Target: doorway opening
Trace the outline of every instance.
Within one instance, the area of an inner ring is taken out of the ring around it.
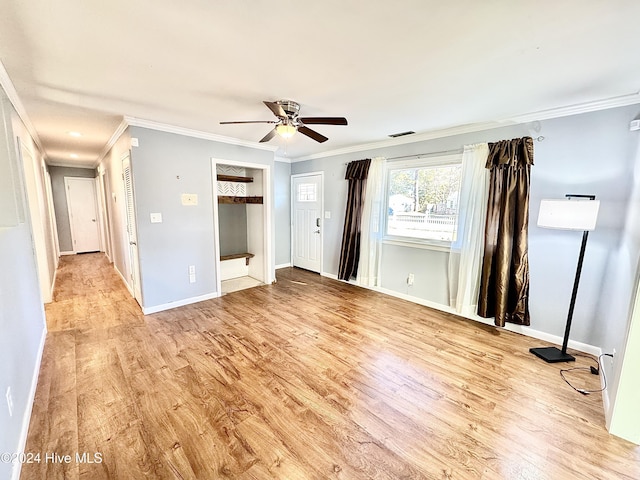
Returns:
[[[273,282],[271,254],[271,208],[270,204],[271,178],[270,166],[266,165],[212,159],[213,164],[214,218],[215,235],[218,253],[216,257],[218,291],[221,295]]]

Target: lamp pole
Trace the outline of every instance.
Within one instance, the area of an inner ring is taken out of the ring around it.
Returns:
[[[572,295],[570,303],[562,348],[562,354],[566,355],[569,337],[575,305],[584,257],[589,231],[583,231],[582,241],[574,283],[573,288]]]

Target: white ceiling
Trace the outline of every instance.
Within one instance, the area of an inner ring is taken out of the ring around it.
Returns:
[[[318,126],[313,128],[331,139],[322,145],[298,133],[287,143],[278,137],[271,142],[280,147],[276,155],[294,158],[354,145],[385,140],[389,134],[409,130],[425,132],[461,125],[503,120],[528,113],[638,94],[640,87],[640,56],[637,45],[640,4],[637,0],[575,0],[527,2],[508,0],[461,0],[453,2],[426,0],[367,1],[241,0],[127,0],[0,0],[0,57],[52,163],[94,165],[124,115],[255,142],[269,132],[270,125],[218,125],[223,120],[274,120],[262,100],[292,99],[302,104],[302,116],[346,116],[350,126]],[[83,132],[82,138],[69,137],[68,131]]]

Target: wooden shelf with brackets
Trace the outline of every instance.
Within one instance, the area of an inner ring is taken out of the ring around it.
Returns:
[[[236,196],[224,196],[220,195],[218,198],[218,203],[221,204],[263,204],[263,196],[252,196],[248,197]]]
[[[251,183],[254,181],[253,177],[236,176],[220,174],[217,174],[217,181],[234,182],[247,183]]]
[[[254,257],[254,254],[248,253],[238,253],[240,254],[222,255],[220,257],[220,261],[224,261],[229,260],[244,258],[246,262],[246,265],[249,265],[250,261],[250,259]]]

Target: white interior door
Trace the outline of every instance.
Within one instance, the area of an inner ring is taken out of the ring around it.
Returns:
[[[320,273],[322,268],[322,191],[323,187],[322,174],[311,174],[307,175],[292,175],[292,234],[293,240],[292,247],[292,262],[293,266],[302,268]]]
[[[125,193],[126,205],[127,232],[129,244],[130,274],[131,286],[133,290],[135,299],[142,305],[142,299],[140,281],[139,256],[138,253],[136,221],[133,185],[130,157],[127,155],[123,160],[123,176]]]
[[[98,220],[98,214],[96,198],[95,182],[94,178],[65,177],[66,192],[73,248],[76,253],[91,252],[100,251],[100,232]]]

